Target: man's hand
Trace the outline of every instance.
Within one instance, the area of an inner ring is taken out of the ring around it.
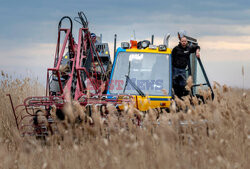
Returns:
[[[200,58],[200,50],[198,48],[196,51],[196,57],[199,58]]]

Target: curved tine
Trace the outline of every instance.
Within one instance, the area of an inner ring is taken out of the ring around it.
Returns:
[[[87,28],[88,26],[88,21],[86,15],[81,11],[82,12],[78,12],[79,17],[84,27]]]
[[[22,116],[18,122],[18,124],[21,124],[23,120],[29,117],[33,117],[35,115],[27,115],[29,114]],[[29,120],[29,122],[30,122],[30,121]]]
[[[84,12],[82,11],[79,13],[83,16],[84,16],[85,19],[88,24],[88,22],[87,18]]]
[[[26,108],[24,108],[20,111],[20,115],[16,117],[19,118],[18,124],[20,124],[25,117],[26,119],[26,115],[27,117],[30,116],[32,117],[34,115],[29,114],[25,115],[22,115],[22,112],[25,111],[26,113]],[[18,120],[18,119],[17,118],[17,120]]]
[[[22,118],[20,116],[22,116],[22,112],[27,109],[25,107],[19,111],[17,111],[17,109],[14,110],[18,113],[16,114],[17,120],[18,118]],[[19,108],[19,107],[16,107],[16,108]],[[21,107],[21,106],[20,106]]]
[[[101,115],[105,116],[106,115],[107,105],[103,104],[100,106],[100,111]],[[104,111],[103,109],[104,107]]]
[[[24,104],[21,104],[15,107],[15,112],[19,107],[26,106]]]
[[[77,19],[81,19],[78,17],[74,17],[74,21],[75,21],[82,25],[82,23]]]
[[[24,108],[26,111],[26,113],[32,116],[33,115],[29,113],[28,110],[28,109],[32,109],[27,107],[29,106],[26,104],[27,100],[29,100],[29,98],[26,98],[24,101],[24,105],[23,103]],[[21,113],[23,111],[22,109]]]
[[[27,114],[31,116],[34,116],[34,114],[32,114],[29,112],[27,111],[30,109],[34,109],[32,108],[27,108],[26,111]]]
[[[80,12],[78,12],[78,15],[82,25],[83,25],[84,28],[85,26],[84,21],[82,16]]]

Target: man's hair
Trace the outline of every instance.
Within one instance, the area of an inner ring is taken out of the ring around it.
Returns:
[[[185,37],[187,36],[182,36],[180,39],[180,41],[184,38],[188,39]]]

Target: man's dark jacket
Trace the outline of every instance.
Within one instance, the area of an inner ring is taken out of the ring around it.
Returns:
[[[192,45],[192,46],[187,45],[187,47],[185,48],[182,47],[180,43],[179,44],[179,45],[175,47],[172,51],[172,63],[173,67],[183,69],[187,68],[186,67],[189,63],[189,58],[190,54],[196,52],[197,49],[200,49],[200,47],[196,45]]]

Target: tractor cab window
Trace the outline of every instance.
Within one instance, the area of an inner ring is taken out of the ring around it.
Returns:
[[[128,83],[128,79],[146,95],[146,94],[153,95],[163,95],[162,89],[166,89],[169,93],[171,79],[169,79],[170,75],[170,62],[169,55],[165,54],[154,53],[132,52],[119,52],[115,65],[113,72],[111,82],[109,88],[110,94],[125,94],[138,95],[138,93],[131,83]]]

